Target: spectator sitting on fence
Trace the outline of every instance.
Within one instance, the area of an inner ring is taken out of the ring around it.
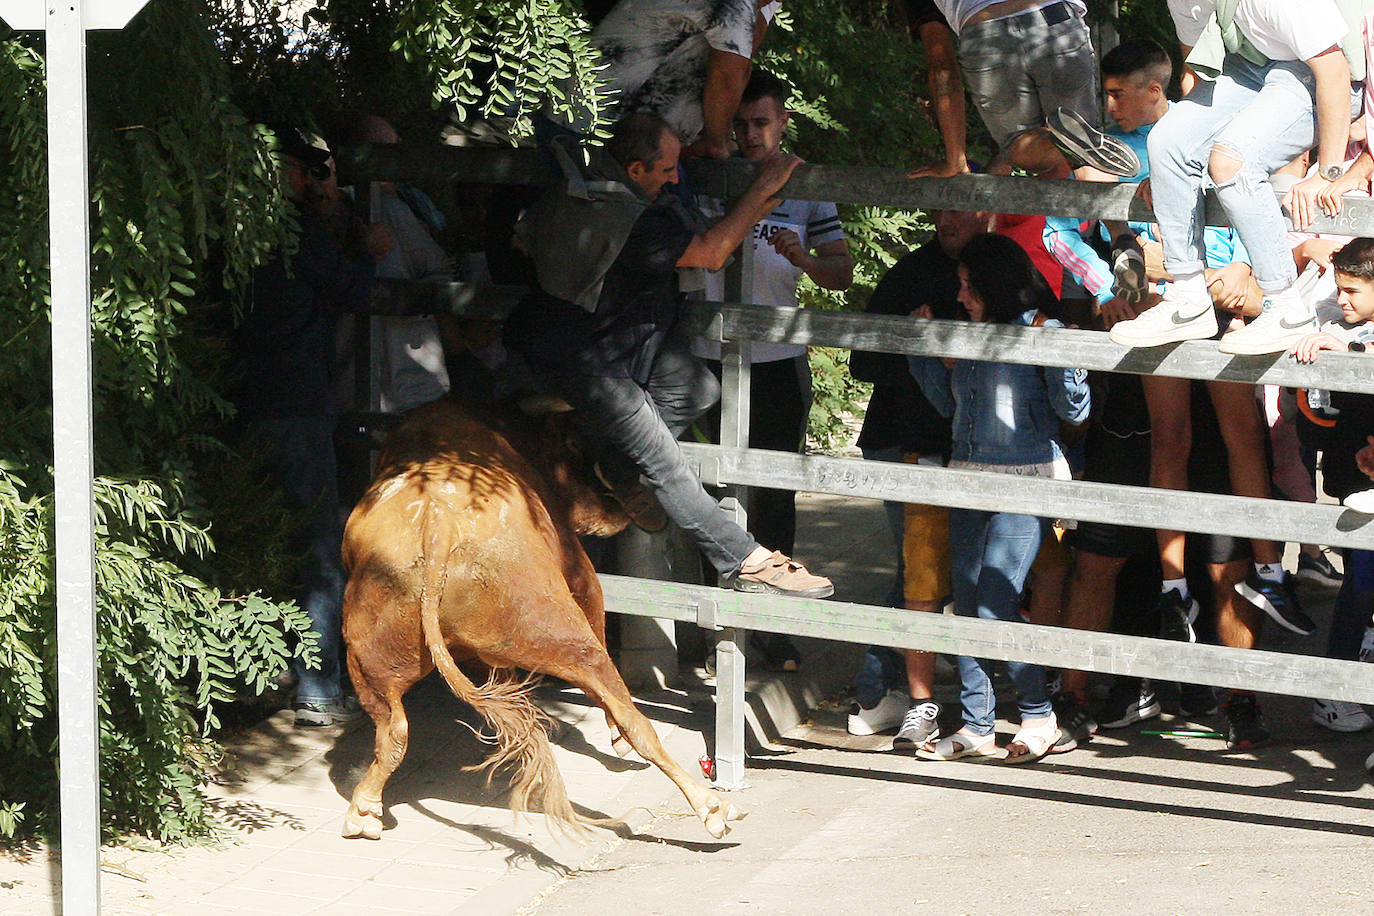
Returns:
[[[1308,440],[1323,450],[1323,485],[1325,492],[1356,511],[1374,513],[1374,490],[1355,458],[1367,445],[1374,430],[1374,396],[1334,391],[1324,394],[1330,401],[1325,407],[1309,390],[1298,394],[1309,429]],[[1323,323],[1320,330],[1300,340],[1293,353],[1300,362],[1314,362],[1321,351],[1364,352],[1366,347],[1374,347],[1374,238],[1357,238],[1331,255],[1340,314]],[[1326,649],[1327,657],[1348,660],[1359,658],[1374,607],[1374,555],[1370,551],[1345,549],[1342,553],[1345,578],[1337,597]],[[1374,722],[1360,705],[1340,700],[1315,700],[1312,720],[1335,731],[1352,732],[1374,728]]]
[[[330,228],[346,231],[351,220],[335,185],[331,152],[292,125],[271,125],[282,161],[284,188],[301,227],[295,252],[280,252],[254,272],[242,319],[233,330],[230,343],[230,370],[236,379],[230,390],[241,435],[241,446],[262,454],[287,508],[302,518],[296,537],[302,559],[295,576],[298,602],[309,616],[318,641],[316,665],[296,659],[295,723],[299,726],[325,726],[355,718],[361,711],[355,698],[344,695],[341,671],[341,611],[345,580],[341,561],[342,531],[333,439],[336,409],[332,400],[330,369],[337,316],[364,307],[377,264],[392,244],[384,226],[347,234],[348,248]]]
[[[1088,165],[1111,174],[1132,175],[1138,168],[1135,153],[1118,139],[1101,134],[1080,116],[1098,113],[1097,85],[1094,54],[1081,0],[909,0],[908,25],[924,44],[931,73],[931,93],[945,148],[944,162],[912,171],[912,177],[947,177],[968,171],[965,154],[962,77],[967,76],[972,98],[992,138],[1015,166],[1046,177],[1068,177],[1071,169]],[[958,41],[957,58],[952,49],[956,33]]]
[[[857,442],[865,459],[944,466],[950,449],[950,424],[923,395],[903,355],[855,350],[850,357],[850,373],[857,379],[874,384]],[[855,681],[855,701],[848,714],[847,729],[851,735],[872,735],[900,725],[893,747],[914,750],[935,734],[941,709],[933,699],[936,653],[914,650],[895,651],[884,647],[868,647]],[[949,320],[959,316],[958,255],[973,236],[989,231],[991,214],[938,209],[931,214],[935,237],[894,264],[880,280],[867,305],[867,314],[908,315],[913,303],[929,306],[931,317]],[[897,545],[897,578],[888,604],[939,614],[949,593],[949,527],[947,507],[885,502],[889,525]]]
[[[604,114],[613,119],[638,111],[653,111],[668,123],[684,146],[683,156],[728,157],[731,123],[750,73],[751,62],[780,3],[767,0],[620,0],[593,29],[589,41],[602,57],[600,77],[614,94]],[[585,117],[561,115],[546,107],[545,116],[555,124],[586,136],[594,125]]]
[[[797,308],[797,285],[804,275],[823,289],[843,290],[852,282],[853,264],[834,203],[786,200],[751,229],[752,256],[744,261],[745,269],[752,269],[750,304]],[[794,453],[803,451],[811,401],[811,372],[805,345],[757,342],[750,345],[749,447]],[[770,72],[754,70],[733,121],[740,154],[758,163],[780,154],[789,118],[787,85]],[[759,540],[788,555],[794,551],[796,530],[795,492],[753,486],[749,491],[747,514],[750,528]],[[751,645],[761,650],[768,667],[796,670],[801,657],[786,635],[751,632]],[[691,349],[720,377],[721,344],[717,341],[694,337]],[[726,299],[725,271],[707,274],[705,296],[714,302]],[[725,213],[725,202],[714,198],[697,198],[709,220]],[[713,442],[719,442],[719,409],[713,409],[704,421]]]
[[[685,334],[677,326],[677,267],[719,269],[761,218],[781,203],[776,196],[801,160],[782,153],[760,163],[753,182],[729,212],[712,227],[698,233],[677,196],[663,191],[676,180],[680,144],[674,131],[657,115],[640,111],[617,122],[605,147],[591,150],[588,179],[613,188],[604,200],[589,201],[569,195],[565,185],[553,186],[528,213],[522,231],[531,248],[539,287],[512,314],[504,330],[507,345],[524,353],[537,377],[578,411],[576,417],[596,443],[596,470],[608,489],[646,531],[664,527],[666,516],[687,531],[721,576],[731,579],[738,590],[811,597],[832,595],[834,585],[778,552],[765,548],[721,511],[689,466],[675,438],[719,398],[719,383],[690,351]]]
[[[941,413],[954,419],[950,467],[1022,476],[1060,477],[1065,469],[1057,418],[1074,425],[1088,418],[1090,400],[1085,371],[968,360],[949,361],[928,357],[912,357],[909,364],[924,393]],[[950,509],[951,586],[957,615],[1009,622],[1020,620],[1017,601],[1050,520],[1014,513]],[[1049,288],[1022,249],[1004,236],[983,234],[965,244],[959,259],[960,301],[973,322],[1022,325],[1039,324],[1038,314],[1055,304]],[[992,667],[989,660],[960,656],[958,663],[962,682],[963,728],[940,740],[934,735],[916,751],[919,757],[938,760],[997,755]],[[1005,752],[1008,763],[1033,762],[1054,749],[1069,750],[1076,746],[1073,737],[1059,728],[1047,691],[1043,666],[1019,662],[1006,663],[1017,692],[1022,725]],[[928,305],[916,310],[919,317],[931,317]]]
[[[1171,108],[1150,135],[1151,194],[1170,277],[1162,302],[1132,320],[1117,323],[1110,332],[1115,343],[1146,348],[1181,340],[1213,338],[1219,330],[1205,272],[1201,211],[1205,189],[1210,186],[1251,254],[1255,277],[1266,298],[1267,309],[1252,322],[1222,338],[1217,348],[1232,355],[1280,352],[1315,328],[1310,305],[1304,301],[1285,234],[1282,213],[1269,181],[1270,173],[1316,144],[1319,173],[1291,187],[1284,200],[1297,219],[1315,210],[1319,193],[1342,174],[1350,120],[1350,68],[1339,44],[1349,28],[1333,0],[1296,4],[1243,0],[1225,3],[1171,0],[1170,9],[1189,67],[1184,79],[1185,97]]]
[[[1153,147],[1152,135],[1171,110],[1162,93],[1169,76],[1162,50],[1138,43],[1114,50],[1104,62],[1104,81],[1113,92],[1108,105],[1121,128]],[[1231,482],[1236,495],[1270,497],[1269,471],[1265,456],[1266,428],[1256,408],[1254,385],[1213,381],[1206,384],[1224,435]],[[1140,379],[1149,411],[1151,435],[1150,486],[1186,490],[1191,440],[1188,405],[1191,388],[1189,380],[1146,375]],[[1209,228],[1200,236],[1205,246],[1206,283],[1209,299],[1228,324],[1235,316],[1258,314],[1261,295],[1247,261],[1249,256],[1234,229]],[[1103,324],[1111,331],[1134,315],[1136,306],[1112,293],[1112,269],[1073,231],[1065,231],[1063,220],[1047,223],[1046,244],[1085,287],[1098,296]],[[1306,635],[1313,629],[1290,590],[1285,587],[1281,544],[1263,540],[1254,542],[1255,573],[1240,584],[1241,593],[1287,629]],[[1157,535],[1164,578],[1160,603],[1163,637],[1193,639],[1190,625],[1197,615],[1184,572],[1185,539],[1179,531],[1159,530]],[[1076,605],[1066,624],[1099,630],[1107,604],[1090,599]],[[1148,253],[1159,247],[1149,237],[1149,227],[1136,225]],[[1083,680],[1076,674],[1069,679],[1069,687],[1080,701]],[[1153,163],[1147,156],[1136,179],[1149,179]],[[1095,591],[1091,583],[1081,581],[1080,588]],[[1111,384],[1129,386],[1135,383],[1125,380]],[[1145,259],[1152,267],[1157,259],[1150,256]],[[1164,278],[1150,270],[1151,279]]]

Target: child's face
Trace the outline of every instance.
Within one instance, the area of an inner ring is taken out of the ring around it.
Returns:
[[[1374,320],[1374,281],[1354,276],[1337,271],[1335,277],[1338,293],[1337,300],[1342,309],[1347,324]]]
[[[963,305],[972,322],[984,322],[986,310],[983,301],[971,285],[967,268],[961,264],[957,269],[960,285],[957,301]]]

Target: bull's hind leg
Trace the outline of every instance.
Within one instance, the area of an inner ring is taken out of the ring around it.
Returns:
[[[382,795],[385,784],[403,760],[408,746],[408,722],[402,702],[403,693],[414,683],[415,678],[393,676],[380,685],[369,678],[350,647],[347,658],[350,676],[361,703],[375,723],[374,759],[363,779],[353,793],[342,830],[342,836],[346,838],[364,837],[370,839],[379,839],[382,831],[384,809]]]
[[[604,603],[604,594],[592,563],[575,537],[568,535],[562,545],[565,558],[563,568],[564,575],[573,598],[582,610],[587,621],[603,650],[609,653],[606,635],[606,613]],[[602,704],[611,738],[612,749],[620,757],[625,757],[632,751],[632,744],[618,727],[609,710]]]
[[[693,810],[713,837],[720,838],[730,830],[730,822],[743,819],[745,812],[721,798],[713,791],[702,785],[668,755],[651,723],[635,706],[628,690],[608,655],[588,648],[583,652],[572,653],[572,657],[580,657],[587,663],[581,667],[567,666],[549,672],[576,685],[601,706],[640,756],[656,766],[676,784]]]

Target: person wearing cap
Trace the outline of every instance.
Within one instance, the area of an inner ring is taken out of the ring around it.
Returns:
[[[357,700],[343,695],[340,660],[342,600],[345,578],[341,562],[342,531],[333,440],[336,408],[331,396],[330,371],[337,315],[366,304],[377,260],[390,246],[385,231],[347,232],[329,149],[292,124],[269,125],[281,161],[283,188],[300,229],[295,251],[280,251],[254,271],[244,297],[242,316],[230,332],[228,368],[232,378],[229,396],[235,407],[238,439],[246,454],[260,455],[272,482],[281,492],[285,508],[301,520],[293,547],[302,558],[294,579],[296,601],[309,616],[317,641],[315,661],[296,658],[295,723],[300,726],[328,726],[359,715]]]

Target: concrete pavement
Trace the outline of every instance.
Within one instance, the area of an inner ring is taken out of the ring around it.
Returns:
[[[408,700],[413,736],[407,760],[388,786],[389,826],[381,841],[343,840],[337,835],[348,797],[370,757],[371,725],[314,731],[295,729],[283,712],[237,738],[210,796],[234,835],[232,845],[167,851],[108,848],[103,879],[105,914],[214,914],[581,913],[610,906],[633,913],[740,912],[818,913],[867,907],[936,913],[1059,912],[1199,913],[1370,912],[1374,898],[1364,861],[1374,829],[1374,795],[1361,764],[1374,736],[1338,736],[1307,722],[1308,700],[1265,698],[1276,742],[1251,754],[1225,754],[1216,740],[1141,735],[1141,726],[1102,736],[1079,751],[1028,768],[978,762],[930,763],[887,752],[887,737],[857,738],[845,734],[841,686],[853,672],[856,648],[802,640],[807,659],[799,675],[754,676],[755,752],[750,764],[751,788],[731,796],[752,814],[721,842],[710,839],[666,777],[641,762],[614,757],[602,715],[575,691],[544,687],[545,706],[560,722],[556,752],[573,801],[591,816],[629,814],[634,831],[595,830],[585,842],[551,837],[536,815],[516,825],[496,788],[460,768],[480,761],[485,749],[470,731],[481,725],[435,680],[419,686]],[[804,496],[799,555],[814,568],[833,574],[844,599],[877,603],[890,584],[891,549],[877,504]],[[640,703],[676,759],[689,765],[706,750],[712,711],[708,685],[689,677],[687,689],[641,695]],[[54,865],[42,850],[25,857],[0,857],[0,914],[56,913]],[[1225,727],[1220,717],[1184,724],[1167,716],[1142,727]],[[1321,636],[1267,646],[1315,651]],[[1308,602],[1324,622],[1330,601]]]

